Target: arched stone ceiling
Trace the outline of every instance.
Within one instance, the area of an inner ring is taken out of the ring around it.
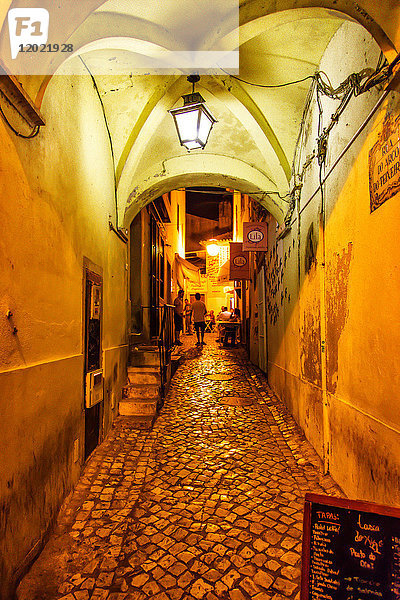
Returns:
[[[394,57],[400,44],[400,6],[397,0],[360,0],[356,3],[351,0],[279,0],[278,4],[276,0],[239,0],[239,18],[241,31],[245,32],[245,27],[261,18],[291,10],[311,9],[316,12],[321,8],[335,12],[357,21],[369,31],[384,51],[389,59]],[[49,42],[58,42],[67,41],[89,19],[96,18],[94,14],[108,13],[108,25],[113,30],[113,19],[118,19],[122,27],[122,18],[139,19],[158,32],[158,43],[163,46],[160,31],[164,31],[168,37],[168,31],[173,29],[177,18],[170,8],[176,0],[164,0],[163,4],[156,0],[144,2],[137,0],[63,0],[59,3],[52,0],[30,0],[29,6],[47,8],[53,16]],[[3,23],[0,47],[3,56],[8,43],[6,15],[9,8],[22,7],[26,6],[26,0],[0,0],[0,17]],[[213,38],[219,43],[230,31],[230,23],[216,22],[208,36],[208,41]],[[189,18],[189,27],[182,27],[181,38],[186,30],[190,33],[190,17],[194,15],[192,9],[187,11]],[[54,60],[54,56],[47,55],[43,57],[49,62]],[[189,6],[190,0],[185,0],[185,6]],[[136,32],[134,37],[139,37]]]
[[[135,216],[144,206],[164,193],[173,189],[195,186],[230,188],[252,195],[276,218],[279,223],[283,222],[286,210],[286,205],[277,195],[265,193],[270,187],[271,182],[261,171],[236,158],[203,153],[201,154],[193,154],[177,157],[164,161],[159,172],[155,172],[151,169],[142,172],[141,177],[136,180],[136,184],[129,196],[125,216],[125,225],[127,226]]]
[[[240,0],[240,26],[250,23],[267,15],[293,9],[300,9],[307,8],[314,9],[324,8],[333,12],[339,13],[360,23],[375,39],[389,60],[395,58],[400,44],[400,7],[397,0],[361,0],[357,3],[350,0],[279,0],[278,4],[276,0]]]
[[[397,0],[360,0],[356,3],[351,0],[279,0],[279,4],[274,0],[239,0],[239,19],[241,28],[265,16],[283,12],[287,10],[307,8],[313,9],[323,8],[341,13],[357,21],[368,30],[388,56],[394,57],[396,50],[400,45],[400,6]],[[52,0],[30,0],[29,6],[47,8],[52,15],[51,42],[60,42],[69,39],[97,9],[98,13],[106,12],[114,16],[135,18],[152,23],[153,27],[167,31],[173,28],[177,18],[176,13],[171,12],[171,3],[174,4],[174,0],[164,0],[163,4],[156,0],[144,2],[136,0],[63,0],[59,3]],[[3,24],[0,49],[3,51],[8,42],[6,17],[7,9],[26,6],[26,0],[0,0],[0,14]],[[229,33],[230,23],[215,22],[214,33],[209,33],[208,37],[219,40]],[[183,39],[185,31],[190,32],[190,18],[195,13],[192,9],[187,11],[188,15],[180,32]],[[189,6],[190,0],[185,0],[185,6]],[[46,56],[50,62],[54,57]],[[189,23],[189,27],[184,27],[185,23]]]
[[[153,1],[125,0],[87,0],[80,2],[69,0],[57,3],[51,0],[29,2],[57,13],[56,25],[51,32],[55,39],[72,42],[88,69],[94,72],[97,85],[105,110],[114,150],[120,221],[125,214],[132,216],[142,203],[169,186],[195,185],[204,180],[204,185],[225,185],[247,191],[252,182],[257,192],[287,192],[290,169],[303,108],[310,81],[305,81],[289,87],[268,89],[250,86],[224,74],[203,76],[198,88],[218,120],[205,150],[188,153],[179,145],[168,109],[181,104],[180,96],[190,90],[185,75],[116,75],[112,66],[107,70],[105,66],[130,60],[132,56],[151,56],[164,49],[179,49],[185,45],[196,6],[195,0],[186,0],[193,10],[181,11],[178,30],[176,26],[176,0]],[[206,36],[196,42],[199,48],[225,49],[239,33],[240,47],[240,78],[271,86],[313,75],[328,43],[345,19],[358,22],[368,30],[391,60],[396,54],[396,45],[400,45],[400,9],[397,0],[359,0],[359,4],[346,0],[240,0],[239,31],[232,19],[211,24]],[[24,78],[24,87],[40,104],[51,75]],[[263,198],[280,222],[287,204],[277,195]],[[72,73],[75,60],[81,62],[79,57],[70,59],[57,73]],[[11,2],[0,0],[0,14],[5,15]],[[0,48],[7,42],[4,24]],[[11,3],[13,7],[25,5],[22,0]],[[184,165],[190,163],[192,169],[185,174]],[[219,165],[220,173],[215,172],[215,165]],[[201,168],[210,169],[201,174]]]
[[[234,156],[239,159],[237,176],[246,164],[263,173],[268,181],[268,190],[287,194],[292,159],[305,97],[309,87],[309,80],[291,88],[267,90],[248,86],[224,74],[220,76],[203,76],[198,87],[212,112],[218,120],[205,150],[191,153],[224,157]],[[148,181],[158,177],[164,162],[177,157],[187,157],[187,152],[179,146],[172,120],[167,110],[182,103],[180,96],[190,90],[185,76],[172,78],[158,77],[136,77],[134,87],[130,81],[96,77],[112,130],[118,164],[117,168],[118,194],[121,223],[126,199],[146,171]],[[314,74],[325,47],[342,22],[338,16],[319,11],[317,19],[304,10],[295,18],[295,11],[288,11],[278,19],[273,17],[272,27],[268,28],[268,18],[264,19],[263,27],[256,26],[253,39],[247,30],[246,41],[241,48],[242,76],[250,80],[274,84],[302,78]],[[90,66],[92,60],[88,54],[85,59]],[[281,200],[281,212],[287,209]]]

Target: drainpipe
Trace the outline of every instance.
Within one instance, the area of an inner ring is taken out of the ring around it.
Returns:
[[[320,262],[320,322],[321,344],[321,373],[322,395],[322,410],[323,432],[323,459],[324,475],[329,472],[330,459],[331,439],[329,412],[329,402],[327,388],[327,367],[326,344],[326,243],[325,239],[326,219],[325,197],[322,176],[322,164],[320,170],[321,202],[321,209],[319,217],[319,234]]]

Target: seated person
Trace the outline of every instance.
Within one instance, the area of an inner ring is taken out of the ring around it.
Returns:
[[[238,338],[240,326],[235,324],[240,322],[240,309],[235,308],[232,312],[228,321],[224,325],[220,324],[221,334],[221,341],[223,342],[224,346],[228,345],[229,340],[231,346],[235,346]]]
[[[240,320],[240,309],[236,308],[235,308],[231,315],[230,320],[232,322],[239,322]]]
[[[217,320],[220,321],[227,321],[229,320],[231,316],[231,312],[229,311],[228,310],[226,306],[225,307],[221,307],[221,310],[217,317]]]
[[[218,328],[219,335],[219,339],[221,342],[224,340],[225,332],[225,326],[220,322],[228,322],[233,314],[228,310],[226,306],[223,307],[221,307],[221,311],[218,315],[217,317],[217,321],[219,321]]]
[[[221,306],[221,309],[216,318],[217,321],[221,320],[221,316],[224,311],[225,307],[223,306]]]
[[[215,323],[216,325],[216,320],[215,315],[213,310],[210,310],[209,314],[209,318],[211,331],[214,331]]]

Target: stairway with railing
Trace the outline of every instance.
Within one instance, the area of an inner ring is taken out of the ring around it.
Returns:
[[[130,344],[128,375],[128,383],[123,389],[122,399],[119,405],[120,414],[131,418],[132,423],[141,428],[151,428],[165,398],[173,372],[172,363],[172,354],[174,342],[174,307],[170,305],[156,306],[159,330],[157,337],[151,337],[149,341],[133,339]],[[142,307],[141,316],[145,309],[151,307]]]

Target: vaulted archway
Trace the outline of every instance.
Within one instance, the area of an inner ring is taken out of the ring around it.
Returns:
[[[162,171],[144,173],[142,179],[135,181],[135,186],[130,195],[125,216],[125,225],[127,226],[142,208],[166,192],[176,189],[193,186],[232,188],[245,194],[254,196],[276,219],[279,223],[283,222],[289,203],[281,198],[274,190],[268,190],[273,184],[264,173],[240,160],[230,157],[206,154],[172,158],[164,163]]]

